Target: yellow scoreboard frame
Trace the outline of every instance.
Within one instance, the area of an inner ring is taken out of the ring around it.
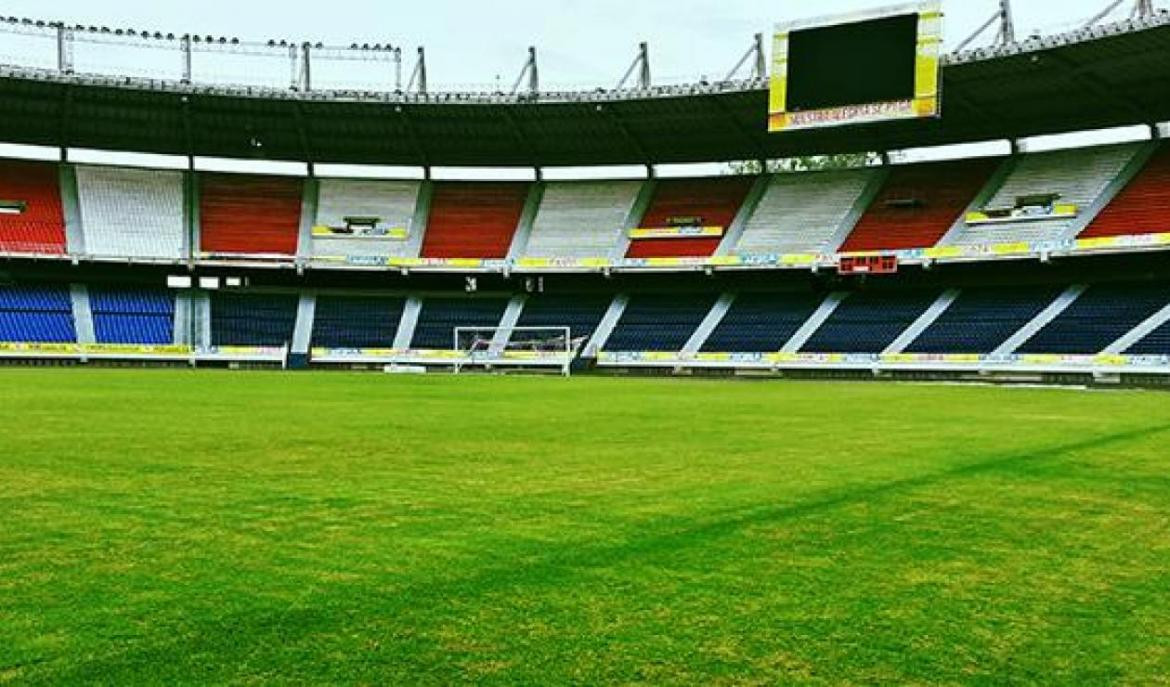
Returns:
[[[823,17],[778,24],[774,33],[768,128],[770,132],[781,132],[892,120],[937,117],[941,112],[941,55],[943,16],[941,0],[929,0],[828,17]],[[909,100],[846,106],[789,113],[787,106],[789,35],[799,30],[862,22],[907,14],[919,14],[914,97]]]

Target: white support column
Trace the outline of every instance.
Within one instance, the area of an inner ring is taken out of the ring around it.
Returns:
[[[320,184],[318,178],[310,176],[304,179],[303,184],[301,213],[296,255],[297,262],[306,262],[312,255],[312,228],[316,224],[318,208]]]
[[[618,294],[611,303],[607,311],[599,323],[590,340],[584,348],[581,357],[586,358],[596,358],[603,349],[623,314],[629,302],[629,296],[625,294]]]
[[[392,348],[405,350],[410,348],[422,306],[422,298],[418,296],[411,296],[406,299]]]
[[[194,310],[191,290],[184,289],[175,291],[173,325],[173,345],[192,345],[193,338],[193,316]]]
[[[895,354],[902,353],[908,347],[928,328],[941,316],[945,313],[959,296],[961,292],[957,289],[951,289],[943,292],[927,310],[898,337],[883,353],[888,354]]]
[[[527,294],[517,294],[509,301],[496,331],[489,345],[489,353],[494,354],[499,354],[505,349],[518,322],[527,299]]]
[[[1133,156],[1117,175],[1102,191],[1100,195],[1087,207],[1080,210],[1077,217],[1071,222],[1062,237],[1066,240],[1073,240],[1089,226],[1105,208],[1109,206],[1113,201],[1145,167],[1160,145],[1158,141],[1150,141],[1137,149]]]
[[[294,354],[307,354],[310,350],[312,334],[315,316],[316,294],[312,292],[303,292],[300,297],[290,350]]]
[[[1088,289],[1087,285],[1073,285],[1057,297],[1052,303],[993,352],[992,356],[1004,356],[1012,354],[1042,329],[1058,317],[1082,295]]]
[[[506,257],[510,260],[516,260],[524,255],[531,235],[534,221],[540,207],[546,187],[545,183],[541,181],[536,181],[531,186],[516,230]]]
[[[70,284],[70,290],[72,307],[77,343],[88,344],[96,343],[96,336],[90,301],[87,286],[83,284]]]
[[[714,254],[716,256],[723,256],[731,254],[741,238],[747,225],[765,194],[773,179],[773,174],[764,173],[759,175],[746,196],[743,203],[720,243]]]
[[[192,300],[193,330],[195,337],[193,344],[196,349],[209,349],[212,345],[212,331],[211,322],[212,318],[211,305],[211,296],[209,292],[200,290],[192,293]]]
[[[65,224],[66,246],[67,253],[72,256],[82,256],[86,254],[85,240],[80,209],[79,193],[75,166],[70,163],[61,163],[58,168],[58,178]]]
[[[810,317],[794,334],[782,348],[780,352],[785,353],[797,353],[835,311],[844,300],[849,296],[849,292],[833,292],[828,295],[818,308]]]
[[[1154,331],[1170,321],[1170,305],[1168,305],[1138,325],[1104,350],[1102,354],[1122,354],[1143,340]]]
[[[736,297],[735,293],[724,293],[716,301],[709,312],[683,347],[681,353],[685,355],[692,355],[699,352],[704,344],[711,334],[724,318],[732,306]]]
[[[629,232],[640,224],[645,216],[653,199],[657,184],[656,178],[649,177],[645,181],[627,217],[619,237],[610,258],[616,260],[624,258],[629,249],[630,241]]]
[[[842,220],[834,236],[826,246],[826,253],[838,253],[840,248],[848,239],[864,215],[882,190],[892,171],[886,166],[872,170],[870,180],[860,195],[855,201],[850,211]]]
[[[426,178],[420,184],[414,214],[411,222],[410,233],[403,255],[407,257],[419,257],[420,255],[428,223],[434,190],[434,182]]]
[[[982,210],[1003,186],[1008,177],[1015,171],[1021,156],[1013,154],[1005,158],[993,173],[982,189],[939,241],[937,245],[946,245],[953,242],[966,229],[966,217],[969,212]]]
[[[202,245],[202,219],[199,212],[199,173],[192,169],[188,169],[183,174],[184,201],[183,216],[187,223],[186,253],[183,257],[193,262],[198,256]]]

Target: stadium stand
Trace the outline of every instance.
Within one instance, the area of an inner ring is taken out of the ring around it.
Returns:
[[[403,228],[412,233],[422,228],[412,226],[421,183],[414,181],[397,181],[324,178],[319,180],[316,226],[346,228],[348,218],[377,218],[376,228],[383,229]],[[412,249],[417,250],[418,242],[407,239],[326,237],[314,234],[311,250],[312,257],[382,256],[391,257],[416,257],[408,254]]]
[[[213,346],[282,346],[291,341],[296,320],[299,297],[294,294],[274,294],[231,292],[213,292],[211,299],[211,342]]]
[[[282,255],[296,255],[303,198],[303,180],[291,177],[232,174],[205,173],[200,175],[200,199],[201,247],[204,252],[216,254]]]
[[[460,327],[498,327],[508,303],[508,298],[486,297],[479,298],[438,296],[425,298],[416,324],[410,348],[420,350],[451,350],[454,346],[455,328]]]
[[[1011,286],[989,286],[963,289],[959,296],[946,311],[908,346],[905,352],[927,354],[992,353],[1009,338],[1037,316],[1062,292],[1063,288],[1048,286],[1023,287]]]
[[[1170,146],[1163,144],[1146,164],[1138,175],[1102,212],[1079,237],[1086,238],[1170,232]]]
[[[0,341],[8,342],[63,343],[76,342],[76,337],[71,296],[68,286],[55,285],[51,286],[0,286]]]
[[[633,296],[604,347],[606,351],[650,351],[673,352],[680,351],[715,303],[717,296],[713,294],[638,294]]]
[[[133,169],[84,165],[76,168],[79,203],[86,253],[97,256],[115,257],[180,259],[184,257],[187,230],[184,210],[183,171]]]
[[[650,206],[639,224],[644,228],[664,228],[677,225],[679,221],[699,226],[720,227],[726,232],[734,220],[755,180],[752,176],[728,176],[715,178],[659,180],[656,184]],[[667,257],[706,257],[713,254],[722,240],[721,236],[700,238],[680,238],[637,240],[631,242],[627,254],[629,258]]]
[[[1039,194],[1057,194],[1057,202],[1077,205],[1079,215],[1089,211],[1092,205],[1138,151],[1136,143],[1030,154],[1022,156],[999,190],[986,205],[987,209],[1013,207],[1019,198]],[[949,243],[960,245],[973,245],[1012,242],[1038,242],[1061,239],[1074,219],[1038,219],[990,224],[966,224]]]
[[[1102,284],[1092,286],[1058,316],[1022,345],[1017,352],[1022,353],[1076,354],[1093,354],[1100,353],[1136,326],[1170,303],[1170,284],[1164,283],[1146,284]]]
[[[90,287],[88,290],[96,343],[158,345],[168,345],[174,342],[174,328],[175,306],[173,293],[161,289],[145,289]]]
[[[748,255],[826,252],[836,248],[832,243],[841,231],[843,225],[875,174],[872,169],[844,171],[776,174],[752,216],[733,252],[738,255]]]
[[[501,182],[456,183],[451,182],[435,184],[421,255],[425,258],[467,258],[500,259],[506,257],[521,217],[530,187],[529,183]]]
[[[1155,329],[1135,344],[1124,351],[1125,354],[1134,355],[1155,355],[1170,356],[1170,321]]]
[[[940,293],[932,290],[909,290],[905,291],[864,291],[851,294],[829,317],[801,348],[802,352],[819,353],[881,353],[893,343],[901,333],[917,320],[936,299]]]
[[[536,216],[525,253],[527,257],[546,258],[586,258],[609,257],[619,245],[620,238],[643,183],[642,181],[574,181],[570,182],[549,182],[546,186],[542,203]]]
[[[370,348],[392,348],[405,305],[404,299],[400,298],[318,295],[316,303],[311,342],[313,347],[365,349]]]
[[[0,162],[0,220],[0,251],[52,254],[64,254],[66,250],[65,221],[62,206],[58,167],[54,163],[7,160]]]
[[[582,294],[578,295],[548,294],[533,294],[528,297],[517,323],[517,327],[570,327],[570,337],[575,339],[592,336],[613,298],[607,294]]]
[[[933,246],[954,226],[987,183],[1002,159],[982,158],[982,159],[950,161],[893,167],[881,190],[841,248],[841,252],[918,249]]]
[[[797,293],[742,293],[737,295],[730,309],[701,347],[703,352],[765,353],[779,351],[813,313],[824,299],[824,295],[801,292]]]

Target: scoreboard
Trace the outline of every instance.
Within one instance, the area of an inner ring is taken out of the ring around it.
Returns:
[[[774,40],[768,131],[777,132],[915,118],[936,117],[941,114],[940,59],[942,36],[941,0],[930,0],[846,15],[777,25]]]

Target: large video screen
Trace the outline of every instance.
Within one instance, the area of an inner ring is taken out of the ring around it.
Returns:
[[[774,132],[940,115],[939,56],[941,44],[941,8],[938,1],[893,7],[860,15],[778,26],[775,38],[769,130]]]

